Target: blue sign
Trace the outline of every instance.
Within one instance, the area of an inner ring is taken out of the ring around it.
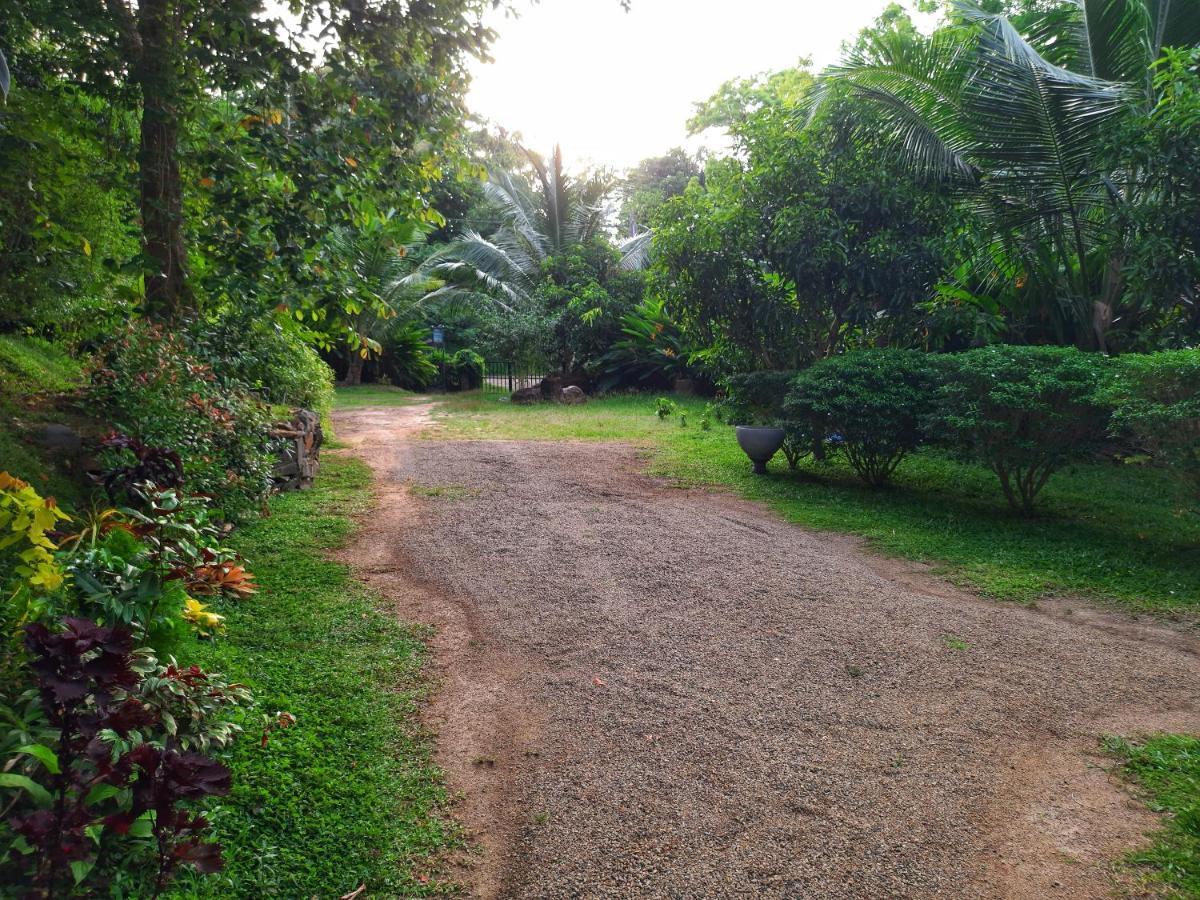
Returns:
[[[444,343],[444,331],[442,327],[434,327],[432,330],[432,342],[436,345],[440,345]]]

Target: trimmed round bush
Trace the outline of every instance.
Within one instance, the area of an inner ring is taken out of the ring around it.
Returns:
[[[1200,501],[1200,348],[1144,354],[1128,354],[1115,359],[1112,377],[1101,393],[1102,400],[1112,406],[1111,432],[1134,440],[1154,455],[1156,461],[1168,466],[1186,486],[1195,501]]]
[[[851,465],[862,480],[875,487],[887,483],[903,457],[923,443],[923,423],[930,417],[938,374],[937,358],[918,351],[878,349],[850,353],[824,360],[801,372],[794,380],[784,408],[790,419],[804,423],[809,432],[844,449]]]
[[[1064,347],[1031,347],[994,345],[944,357],[944,380],[936,398],[938,411],[932,422],[942,441],[989,466],[997,475],[1010,507],[1027,514],[1033,511],[1035,499],[1056,470],[1094,447],[1104,437],[1107,412],[1098,393],[1110,368],[1107,357]]]

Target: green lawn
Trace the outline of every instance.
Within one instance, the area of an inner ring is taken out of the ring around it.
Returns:
[[[174,890],[178,896],[217,897],[273,896],[337,898],[365,884],[367,897],[425,895],[450,890],[434,876],[438,855],[461,839],[444,811],[446,793],[428,741],[417,723],[418,705],[428,685],[420,673],[425,657],[422,630],[400,625],[391,614],[377,609],[373,598],[341,565],[326,558],[323,551],[342,544],[354,530],[350,518],[368,503],[369,470],[357,461],[326,457],[315,489],[274,498],[271,516],[235,532],[233,543],[247,558],[262,591],[238,604],[226,603],[227,632],[212,642],[195,641],[179,649],[180,660],[223,672],[253,687],[259,708],[232,755],[233,792],[212,815],[214,837],[225,846],[226,869],[205,879],[186,875]],[[292,712],[298,723],[286,731],[273,733],[266,748],[260,747],[259,714],[279,711]]]
[[[685,485],[723,485],[771,506],[787,519],[804,526],[863,535],[878,552],[930,563],[948,579],[992,597],[1028,601],[1055,594],[1083,595],[1139,612],[1150,612],[1187,621],[1200,620],[1200,515],[1184,507],[1173,484],[1161,472],[1142,466],[1093,463],[1075,465],[1054,477],[1040,499],[1041,515],[1027,520],[1009,512],[992,472],[933,452],[922,452],[901,463],[893,486],[875,491],[860,484],[843,462],[802,463],[798,472],[789,472],[781,453],[771,464],[768,476],[754,477],[728,426],[714,421],[708,432],[699,427],[704,401],[677,398],[688,419],[684,428],[677,417],[657,420],[652,395],[627,395],[592,400],[584,406],[514,406],[499,397],[468,394],[445,397],[437,430],[425,433],[430,437],[629,441],[651,448],[650,471]]]
[[[374,384],[351,386],[338,386],[335,391],[335,409],[356,408],[370,406],[388,406],[407,405],[428,398],[424,395],[396,387]]]
[[[1180,735],[1155,735],[1135,744],[1114,738],[1107,742],[1107,749],[1123,761],[1122,771],[1138,787],[1151,808],[1166,815],[1164,828],[1155,835],[1150,848],[1131,855],[1130,862],[1147,869],[1152,877],[1166,884],[1175,897],[1200,897],[1200,738]]]

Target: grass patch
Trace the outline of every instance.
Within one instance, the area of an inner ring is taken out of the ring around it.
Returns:
[[[348,409],[371,406],[402,406],[417,402],[425,396],[414,392],[391,386],[374,384],[339,386],[335,389],[334,409]]]
[[[30,436],[43,422],[78,418],[78,414],[60,409],[62,396],[80,386],[84,379],[82,366],[59,347],[40,338],[0,334],[0,469],[29,482],[41,493],[75,505],[84,502],[86,491],[63,468],[52,463]]]
[[[35,393],[62,393],[79,386],[83,380],[82,367],[61,348],[40,338],[11,335],[0,335],[0,392],[13,399]]]
[[[439,406],[438,428],[423,433],[425,437],[626,441],[653,449],[651,472],[686,485],[720,485],[767,504],[797,525],[861,535],[879,552],[933,564],[947,579],[992,597],[1028,601],[1055,594],[1078,594],[1118,604],[1129,610],[1193,619],[1200,610],[1200,515],[1184,507],[1171,480],[1163,472],[1140,465],[1076,464],[1055,475],[1039,499],[1041,514],[1029,520],[1010,513],[992,471],[927,450],[903,461],[890,488],[873,489],[861,484],[843,461],[802,463],[798,471],[790,472],[780,454],[770,465],[768,476],[754,476],[729,427],[716,422],[707,432],[697,426],[705,401],[675,397],[689,424],[681,428],[678,415],[661,421],[655,417],[653,395],[628,395],[594,399],[581,406],[550,405],[518,406],[478,394],[449,395]]]
[[[1133,743],[1117,738],[1106,740],[1106,749],[1122,760],[1122,772],[1141,789],[1150,808],[1167,815],[1163,829],[1156,833],[1150,848],[1130,854],[1129,862],[1149,870],[1150,877],[1167,885],[1176,897],[1200,897],[1200,738],[1182,735],[1156,735],[1140,743]]]
[[[325,558],[324,551],[343,544],[353,530],[350,516],[366,508],[370,475],[358,461],[328,457],[313,491],[286,494],[272,501],[272,515],[236,532],[232,542],[249,560],[262,591],[239,604],[226,604],[227,631],[214,642],[195,642],[180,649],[178,658],[220,671],[253,687],[261,713],[292,712],[298,724],[273,735],[264,749],[253,724],[232,751],[233,791],[212,814],[214,836],[225,848],[226,869],[206,879],[187,875],[176,887],[176,895],[192,897],[339,897],[365,884],[367,896],[429,895],[449,889],[431,876],[439,854],[459,841],[455,828],[442,811],[447,798],[441,777],[415,716],[426,685],[419,672],[425,657],[422,629],[407,628],[376,608],[372,597],[343,565]]]

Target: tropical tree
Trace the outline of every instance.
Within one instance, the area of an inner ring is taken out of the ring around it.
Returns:
[[[296,310],[297,317],[302,319],[307,311],[317,342],[329,349],[339,346],[347,355],[346,383],[361,384],[363,365],[372,355],[382,353],[381,332],[387,321],[404,317],[414,311],[425,293],[421,289],[422,279],[413,277],[416,266],[411,257],[423,243],[425,228],[419,221],[390,214],[365,214],[354,228],[337,228],[327,237],[322,258],[331,271],[324,297],[307,310]]]
[[[662,155],[644,159],[626,174],[618,189],[622,202],[619,218],[620,226],[632,237],[644,231],[655,213],[665,201],[681,194],[693,178],[701,177],[702,171],[699,160],[681,148],[677,147]]]
[[[984,302],[997,297],[1014,308],[1023,305],[1048,322],[1049,338],[1106,350],[1112,325],[1120,319],[1124,288],[1123,264],[1129,237],[1121,211],[1140,200],[1146,174],[1113,154],[1110,138],[1139,113],[1147,113],[1159,101],[1151,69],[1165,45],[1191,45],[1200,40],[1200,19],[1193,4],[1155,0],[1083,0],[1052,6],[1026,4],[1014,19],[964,3],[954,5],[951,24],[924,40],[896,30],[870,33],[826,79],[826,87],[843,86],[877,106],[884,118],[884,129],[917,167],[949,182],[967,198],[987,232],[977,249],[976,265],[953,285],[956,301]]]
[[[556,146],[548,162],[532,151],[524,150],[536,176],[536,185],[515,172],[493,171],[484,187],[486,199],[499,209],[504,223],[488,236],[470,229],[429,259],[424,269],[442,282],[429,298],[448,296],[482,298],[493,301],[506,311],[528,303],[539,285],[546,262],[600,235],[605,222],[605,202],[614,184],[606,172],[595,172],[573,178],[565,172],[560,146]]]
[[[283,164],[285,178],[296,174],[301,202],[316,183],[341,201],[348,192],[342,184],[359,168],[369,171],[378,185],[395,193],[416,183],[412,196],[440,178],[443,150],[457,143],[465,112],[468,58],[483,55],[494,34],[480,21],[489,0],[379,0],[371,3],[300,0],[280,5],[257,0],[27,0],[0,18],[0,41],[13,67],[16,86],[56,78],[111,104],[136,110],[139,120],[137,163],[142,252],[137,259],[145,285],[145,310],[164,319],[195,311],[198,305],[189,272],[191,236],[183,155],[188,132],[216,96],[249,106],[242,116],[288,134],[271,152],[271,163]],[[240,150],[252,149],[243,171],[256,172],[259,149],[242,142]],[[217,178],[209,171],[197,179],[202,189],[210,188]],[[396,174],[419,176],[397,187]],[[307,181],[305,169],[319,166],[318,177]],[[313,51],[319,42],[321,57],[318,70]],[[316,226],[327,230],[329,223],[320,217]],[[15,89],[8,102],[22,102]],[[310,84],[296,86],[303,73]]]
[[[655,221],[651,290],[666,303],[711,368],[728,373],[756,369],[796,369],[853,347],[918,343],[921,312],[918,305],[928,297],[945,266],[945,236],[958,218],[946,192],[912,174],[868,129],[855,127],[873,111],[851,103],[830,104],[804,130],[795,128],[795,110],[769,104],[753,112],[732,128],[737,157],[709,162],[703,185],[696,179],[682,195],[665,203]]]

